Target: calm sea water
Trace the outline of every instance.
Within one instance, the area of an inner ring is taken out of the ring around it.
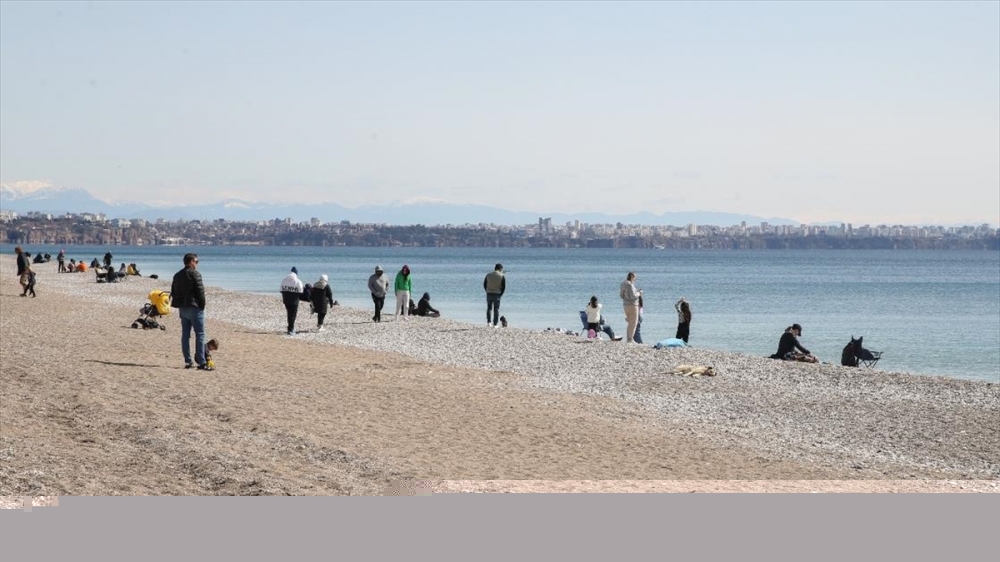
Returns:
[[[647,344],[673,336],[677,324],[673,303],[682,295],[692,303],[691,345],[767,356],[775,351],[783,329],[796,321],[804,327],[801,342],[822,360],[839,363],[841,350],[852,336],[864,336],[867,348],[886,352],[879,368],[1000,382],[1000,253],[983,251],[706,251],[565,249],[238,247],[111,247],[69,246],[67,256],[88,261],[110,249],[116,264],[136,261],[144,275],[155,273],[166,279],[180,268],[184,252],[197,251],[206,284],[229,289],[275,295],[275,315],[284,314],[278,299],[279,280],[295,265],[304,282],[313,282],[325,273],[330,277],[336,299],[346,306],[371,308],[366,282],[377,263],[392,277],[406,263],[412,269],[414,298],[429,291],[432,304],[448,317],[468,322],[485,323],[484,275],[499,261],[506,267],[508,288],[500,308],[513,327],[580,329],[579,314],[592,294],[605,304],[605,317],[621,335],[626,327],[617,288],[629,270],[637,272],[637,286],[644,290],[645,316],[641,331]],[[58,246],[29,246],[26,251],[58,253]]]

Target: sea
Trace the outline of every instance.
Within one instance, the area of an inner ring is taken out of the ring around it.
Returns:
[[[604,316],[618,334],[625,335],[625,322],[618,287],[631,270],[644,296],[644,318],[640,332],[647,345],[675,335],[677,316],[673,304],[682,296],[692,304],[691,346],[766,356],[774,353],[784,328],[796,322],[804,327],[800,342],[823,361],[839,364],[842,349],[852,337],[864,337],[865,348],[884,352],[878,369],[1000,382],[1000,251],[886,250],[698,250],[507,248],[414,248],[232,246],[66,246],[67,257],[88,262],[111,250],[115,265],[135,262],[143,275],[155,274],[166,280],[181,267],[185,252],[199,253],[199,268],[208,286],[275,296],[274,315],[284,315],[279,296],[280,281],[294,265],[304,283],[315,282],[322,273],[329,276],[335,298],[342,305],[369,309],[373,306],[365,283],[377,264],[392,278],[405,263],[411,269],[414,300],[426,292],[445,317],[474,324],[486,323],[483,277],[501,262],[507,274],[507,289],[499,308],[511,327],[539,330],[555,328],[580,331],[579,313],[593,295],[604,304]],[[59,246],[25,245],[27,252],[58,254]],[[5,243],[1,251],[12,254],[14,247]]]

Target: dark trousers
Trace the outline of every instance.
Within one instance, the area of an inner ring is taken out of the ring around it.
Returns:
[[[688,342],[689,334],[689,322],[684,322],[678,324],[676,335],[675,337],[682,340],[686,343]]]
[[[499,310],[501,294],[487,293],[487,323],[489,324],[491,321],[490,315],[492,310],[492,323],[494,326],[498,324],[499,318]]]
[[[300,298],[298,293],[283,292],[282,295],[283,301],[287,314],[288,332],[294,332],[294,329]]]
[[[373,319],[374,322],[381,322],[381,312],[384,306],[385,300],[385,296],[376,296],[373,292],[372,298],[375,308]]]
[[[324,322],[325,317],[327,313],[325,312],[317,312],[317,325],[318,327],[322,327]]]
[[[641,344],[643,343],[641,333],[641,321],[637,323],[637,324],[635,333],[633,337],[634,342]]]
[[[29,281],[29,282],[25,290],[26,294],[30,293],[31,296],[34,297],[36,296],[35,289],[35,282]]]

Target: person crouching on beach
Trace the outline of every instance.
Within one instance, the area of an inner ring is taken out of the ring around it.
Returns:
[[[317,331],[323,331],[324,320],[328,311],[329,307],[333,305],[333,299],[332,290],[328,280],[328,276],[323,274],[317,282],[313,285],[311,293],[311,300],[314,308],[317,314]]]
[[[639,306],[638,300],[642,292],[635,287],[634,282],[637,275],[633,272],[629,272],[625,281],[620,284],[620,296],[622,300],[627,324],[627,330],[626,343],[633,343],[638,322]]]
[[[411,307],[411,315],[426,317],[436,318],[440,317],[440,311],[431,306],[429,293],[425,292],[422,297],[416,305]],[[412,306],[413,301],[411,299],[410,303]]]
[[[410,269],[405,264],[400,271],[396,274],[394,289],[395,289],[396,303],[395,316],[398,318],[402,314],[403,320],[407,319],[409,312],[409,305],[410,295],[412,288],[412,280],[410,274]]]
[[[802,327],[796,323],[786,329],[780,338],[777,352],[769,357],[775,359],[813,363],[819,363],[818,358],[813,355],[806,348],[802,347],[797,338],[801,336],[802,331]]]
[[[384,306],[386,294],[389,288],[390,283],[381,266],[376,265],[374,274],[369,277],[368,282],[368,286],[374,305],[374,314],[372,318],[373,322],[377,323],[381,322],[381,312]]]
[[[290,273],[282,280],[280,289],[283,303],[286,309],[287,319],[287,333],[290,337],[295,335],[295,324],[299,303],[304,289],[304,285],[297,275],[298,272],[296,267],[292,267]]]

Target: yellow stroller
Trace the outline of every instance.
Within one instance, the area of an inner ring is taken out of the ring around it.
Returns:
[[[170,314],[170,293],[157,289],[150,292],[148,296],[149,302],[144,305],[140,311],[140,317],[133,322],[131,327],[135,329],[139,328],[140,326],[144,329],[155,329],[166,330],[165,326],[157,322],[156,318],[162,317]]]

